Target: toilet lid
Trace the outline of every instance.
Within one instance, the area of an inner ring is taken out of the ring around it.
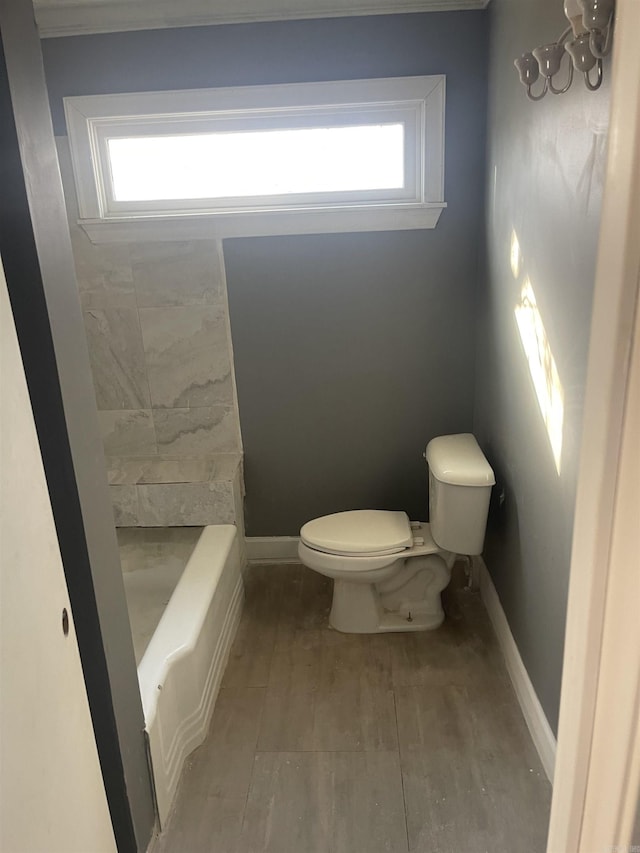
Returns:
[[[303,526],[300,534],[302,542],[313,549],[337,555],[382,555],[400,552],[412,545],[412,533],[408,516],[403,512],[371,510],[358,510],[333,514],[314,519]]]

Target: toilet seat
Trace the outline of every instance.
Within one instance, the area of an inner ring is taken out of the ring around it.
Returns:
[[[356,510],[332,514],[314,519],[303,526],[300,534],[301,542],[309,548],[322,553],[340,556],[361,557],[386,556],[400,553],[411,547],[413,543],[412,531],[408,516],[403,512],[372,510]]]

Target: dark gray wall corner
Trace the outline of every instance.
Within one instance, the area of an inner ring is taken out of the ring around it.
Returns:
[[[570,557],[594,275],[605,162],[609,103],[607,70],[603,89],[589,94],[577,78],[568,94],[533,103],[527,100],[512,61],[524,51],[554,39],[567,24],[556,0],[491,0],[491,20],[487,181],[487,268],[478,341],[474,429],[496,472],[506,498],[502,509],[494,499],[484,555],[525,665],[553,729],[557,726]],[[564,391],[564,417],[561,465],[558,475],[513,313],[527,277],[532,285]],[[511,235],[516,234],[521,251],[520,270],[511,270]]]
[[[414,519],[427,517],[427,471],[421,452],[434,435],[471,429],[473,388],[473,314],[475,271],[474,257],[455,253],[460,240],[473,246],[474,233],[465,233],[454,221],[448,229],[442,218],[439,231],[341,235],[226,241],[224,246],[246,468],[248,530],[252,535],[296,535],[302,523],[317,515],[354,508],[405,509]]]

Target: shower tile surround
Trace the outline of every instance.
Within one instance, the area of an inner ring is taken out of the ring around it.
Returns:
[[[213,240],[110,244],[94,245],[78,225],[78,212],[67,138],[57,139],[74,255],[115,518],[117,526],[185,526],[235,522],[242,526],[242,452],[221,247]]]

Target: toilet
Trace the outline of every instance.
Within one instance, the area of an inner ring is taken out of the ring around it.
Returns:
[[[347,633],[372,633],[418,631],[438,628],[444,618],[440,594],[450,581],[452,567],[458,555],[476,555],[482,552],[491,490],[496,480],[493,472],[472,433],[435,437],[427,446],[425,455],[429,472],[429,523],[410,521],[406,513],[399,511],[359,510],[336,513],[311,520],[301,528],[298,551],[300,560],[305,566],[335,580],[329,624],[336,630]]]

